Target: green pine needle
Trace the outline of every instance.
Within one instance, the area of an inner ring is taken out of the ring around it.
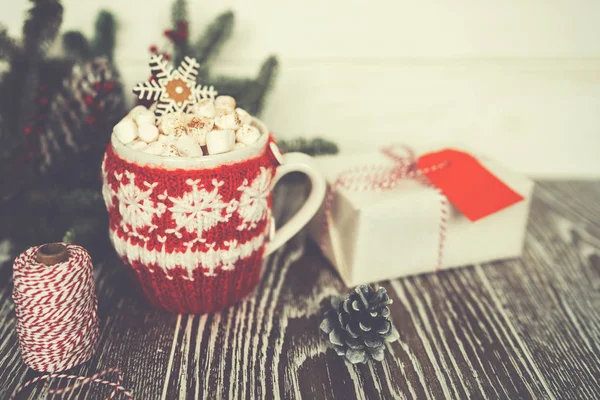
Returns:
[[[313,156],[318,155],[337,154],[339,150],[338,146],[334,142],[321,138],[307,139],[303,137],[286,140],[278,140],[277,142],[282,151],[286,153],[289,152],[301,152]]]
[[[229,37],[232,31],[234,22],[234,14],[232,11],[228,11],[218,16],[209,26],[204,33],[193,47],[191,56],[196,58],[200,64],[206,64],[217,55],[222,45]]]
[[[94,56],[106,56],[111,62],[113,59],[116,41],[116,34],[117,24],[113,14],[105,10],[101,10],[97,17],[95,25],[95,35],[92,46]]]
[[[207,79],[215,88],[220,95],[226,95],[234,97],[237,101],[239,107],[246,109],[248,105],[243,102],[243,95],[253,83],[254,79],[244,78],[237,78],[218,76],[218,77]]]
[[[178,21],[185,20],[187,20],[187,14],[188,16],[187,7],[187,2],[184,0],[175,0],[175,1],[172,8],[172,23],[173,27],[176,27]]]
[[[262,110],[265,102],[266,97],[273,83],[278,70],[279,64],[277,58],[272,55],[264,61],[258,74],[254,82],[244,94],[244,103],[248,103],[247,110],[250,114],[258,116]]]
[[[187,21],[187,2],[184,0],[175,0],[172,10],[172,25],[173,29],[177,29],[177,25],[179,21]],[[179,65],[185,56],[189,51],[189,41],[186,37],[186,39],[179,43],[175,44],[174,53],[174,65]]]
[[[29,10],[28,17],[23,26],[23,40],[25,52],[31,57],[38,58],[45,54],[55,40],[62,22],[63,8],[58,0],[29,0],[33,3],[33,7]]]
[[[62,38],[62,42],[63,48],[67,55],[73,58],[83,60],[88,59],[91,55],[91,49],[89,43],[87,39],[81,32],[77,31],[70,31],[63,34]]]
[[[4,27],[0,27],[0,60],[9,60],[15,56],[19,52],[19,48],[15,40],[10,37]]]

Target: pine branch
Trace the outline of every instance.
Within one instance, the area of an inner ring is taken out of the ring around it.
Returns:
[[[208,78],[207,81],[209,81],[213,84],[219,95],[226,95],[231,96],[238,100],[238,106],[242,108],[246,109],[246,104],[244,104],[242,97],[243,93],[247,91],[249,87],[254,81],[253,79],[245,78],[236,78],[220,76],[212,78]]]
[[[91,55],[91,49],[89,43],[87,39],[81,32],[77,31],[70,31],[63,34],[62,39],[62,44],[63,48],[67,55],[71,57],[76,59],[83,60],[88,59]]]
[[[97,17],[95,25],[95,36],[93,40],[93,54],[96,56],[106,56],[111,62],[113,59],[116,41],[116,34],[117,24],[113,14],[105,10],[101,10]]]
[[[63,8],[58,0],[29,0],[33,3],[33,7],[29,11],[29,15],[23,26],[23,40],[25,52],[29,57],[38,58],[45,54],[55,40],[62,22]]]
[[[173,27],[176,27],[177,23],[182,20],[187,20],[187,14],[188,16],[187,8],[187,4],[186,0],[175,0],[172,8],[171,17]]]
[[[187,24],[187,17],[188,13],[187,8],[187,4],[186,0],[175,0],[172,10],[171,16],[173,29],[177,31],[179,23],[183,21]],[[179,42],[175,43],[174,48],[174,64],[179,65],[184,58],[189,52],[189,40],[187,37]]]
[[[234,14],[231,10],[220,15],[209,25],[204,34],[193,47],[192,51],[192,55],[197,59],[200,64],[204,64],[208,63],[210,59],[214,58],[218,53],[222,45],[229,37],[232,31],[234,22]]]
[[[321,138],[308,139],[301,137],[287,140],[278,140],[277,143],[283,152],[302,152],[312,156],[319,155],[336,154],[339,150],[338,146],[334,142]]]
[[[263,108],[265,101],[265,99],[274,81],[278,68],[279,64],[275,56],[270,56],[262,65],[255,81],[249,86],[248,90],[244,93],[242,98],[247,107],[247,111],[253,115],[259,115]]]
[[[15,56],[19,52],[19,48],[15,40],[10,37],[4,27],[0,27],[0,60],[9,60]]]

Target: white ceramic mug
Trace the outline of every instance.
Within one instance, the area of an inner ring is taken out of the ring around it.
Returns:
[[[264,124],[256,118],[252,124],[260,130],[261,138],[252,145],[223,154],[191,158],[150,155],[125,146],[114,135],[103,159],[103,193],[109,214],[110,234],[115,249],[125,263],[148,300],[157,307],[180,313],[197,313],[217,310],[242,298],[254,288],[259,280],[263,257],[270,254],[285,243],[307,223],[319,209],[326,192],[325,179],[318,171],[312,158],[302,153],[281,154]],[[275,232],[271,215],[273,186],[286,174],[296,170],[309,176],[312,188],[308,198],[299,211],[283,226]]]

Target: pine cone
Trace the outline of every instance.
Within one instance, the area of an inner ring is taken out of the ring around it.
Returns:
[[[125,103],[118,73],[113,65],[105,57],[99,57],[74,66],[70,74],[65,80],[53,99],[47,118],[48,124],[44,133],[40,138],[40,148],[41,152],[40,169],[44,171],[59,161],[74,155],[91,150],[102,152],[109,141],[113,126],[125,115]],[[92,162],[99,163],[95,158]]]
[[[385,343],[397,340],[399,336],[390,319],[389,305],[392,301],[387,294],[386,289],[382,287],[375,289],[367,285],[357,286],[348,296],[336,296],[331,299],[332,309],[326,312],[320,327],[328,336],[338,355],[342,355],[353,364],[360,363],[365,363],[370,360],[382,361],[384,357]]]

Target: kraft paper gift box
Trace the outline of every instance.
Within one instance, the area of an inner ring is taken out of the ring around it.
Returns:
[[[438,189],[413,179],[401,179],[394,188],[380,191],[356,191],[339,187],[334,190],[327,232],[323,235],[324,205],[309,225],[309,234],[322,248],[324,254],[335,267],[348,287],[400,277],[437,271],[440,264],[438,260],[442,249],[441,270],[501,259],[519,257],[522,251],[534,183],[523,175],[512,172],[487,157],[475,156],[481,165],[524,199],[501,210],[473,222],[449,203],[445,237],[440,247],[442,209],[441,202],[445,199]],[[318,159],[321,170],[331,186],[342,171],[362,166],[376,165],[395,166],[394,161],[380,152],[358,154],[328,156]]]

